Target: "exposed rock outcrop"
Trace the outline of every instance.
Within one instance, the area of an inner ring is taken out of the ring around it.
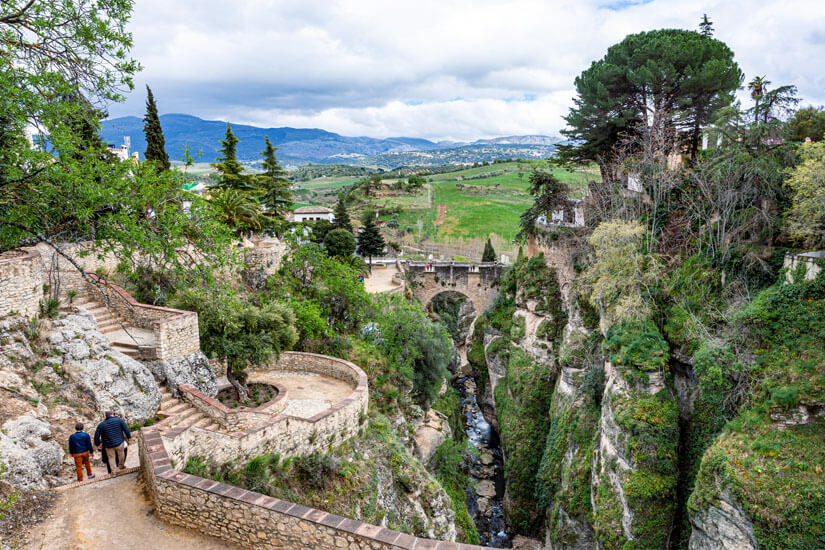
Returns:
[[[47,490],[57,479],[64,454],[63,449],[54,439],[49,424],[32,416],[25,415],[4,423],[0,432],[0,461],[6,465],[5,479],[20,490]]]
[[[53,329],[46,339],[53,349],[52,367],[47,376],[57,377],[56,382],[64,378],[75,384],[82,393],[90,396],[98,413],[113,409],[128,421],[141,423],[152,417],[160,406],[161,396],[156,383],[149,369],[140,362],[112,348],[104,335],[98,332],[94,318],[90,313],[82,312],[55,321]]]
[[[692,530],[689,542],[689,550],[754,550],[758,548],[752,524],[735,501],[731,497],[727,491],[722,491],[717,505],[708,507],[691,517]]]
[[[415,443],[415,450],[420,460],[424,463],[428,463],[430,459],[441,444],[452,436],[452,431],[445,415],[433,409],[429,409],[416,425],[413,439]]]
[[[178,396],[177,388],[181,385],[189,385],[213,398],[217,393],[218,387],[216,374],[208,358],[201,351],[184,357],[163,361],[154,361],[145,363],[147,367],[159,382],[164,383],[174,396]]]

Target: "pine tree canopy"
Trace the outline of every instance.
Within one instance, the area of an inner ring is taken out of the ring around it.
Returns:
[[[144,117],[144,131],[147,147],[144,155],[146,160],[152,162],[161,170],[169,170],[171,166],[167,152],[165,150],[165,140],[159,119],[157,107],[153,94],[148,84],[147,87],[146,113]]]
[[[733,52],[724,43],[694,31],[667,29],[629,35],[621,42],[609,48],[604,58],[595,62],[575,80],[577,95],[574,106],[565,118],[569,127],[561,132],[573,141],[574,145],[559,147],[563,158],[572,162],[591,161],[600,162],[605,177],[604,159],[612,155],[623,134],[644,136],[655,131],[664,136],[668,128],[676,128],[681,143],[689,146],[691,158],[695,158],[698,149],[701,131],[718,109],[731,103],[735,91],[743,82],[743,75],[733,58]]]
[[[272,145],[270,138],[265,137],[265,149],[261,154],[263,158],[262,165],[265,171],[256,178],[255,184],[257,192],[267,209],[270,217],[280,217],[293,206],[291,190],[291,183],[287,178],[287,173],[280,165],[275,155],[276,148]]]

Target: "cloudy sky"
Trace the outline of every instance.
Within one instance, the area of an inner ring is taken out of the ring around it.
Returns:
[[[110,116],[143,115],[144,83],[150,83],[162,113],[180,112],[215,119],[266,126],[317,127],[347,135],[400,136],[463,140],[513,134],[558,134],[574,94],[573,79],[627,34],[658,28],[696,28],[703,13],[708,13],[716,28],[715,36],[730,45],[747,79],[760,74],[775,84],[796,84],[805,103],[825,104],[825,0],[522,0],[500,1],[471,0],[137,0],[131,27],[135,42],[134,55],[145,67],[136,80],[137,87],[125,104],[111,105]]]

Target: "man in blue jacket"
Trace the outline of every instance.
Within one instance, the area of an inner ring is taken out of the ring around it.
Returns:
[[[97,447],[102,444],[103,448],[103,452],[106,452],[110,464],[119,464],[118,469],[125,469],[125,442],[130,441],[131,437],[130,431],[124,421],[120,417],[115,417],[113,411],[105,411],[106,419],[97,426],[94,437],[94,443]]]
[[[96,476],[92,473],[90,461],[90,456],[94,454],[94,449],[89,434],[83,431],[83,423],[77,423],[75,427],[76,432],[70,436],[68,442],[69,452],[73,457],[75,462],[77,479],[79,481],[83,481],[83,466],[85,466],[88,479],[92,479]]]

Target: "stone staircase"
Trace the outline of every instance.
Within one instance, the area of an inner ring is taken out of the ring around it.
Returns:
[[[140,346],[153,345],[154,337],[150,331],[130,326],[102,302],[86,298],[74,301],[70,306],[62,309],[70,310],[74,307],[79,307],[88,310],[95,318],[99,332],[107,336],[113,349],[121,352],[135,359],[141,359]]]
[[[158,414],[166,417],[155,425],[155,426],[162,435],[174,428],[186,428],[193,425],[207,430],[216,431],[220,431],[220,425],[185,401],[174,397],[165,385],[159,385],[162,398],[161,404]]]

